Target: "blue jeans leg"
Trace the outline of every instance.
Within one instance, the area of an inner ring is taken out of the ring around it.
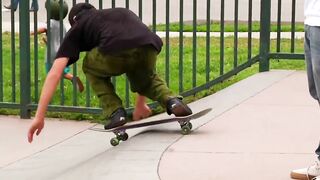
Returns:
[[[12,2],[11,7],[12,8],[15,10],[16,10],[20,1],[21,0],[13,0],[13,4]],[[11,2],[11,1],[10,0],[10,2]]]
[[[305,28],[305,42],[304,44],[305,48],[305,52],[306,66],[308,79],[309,91],[311,96],[318,101],[319,101],[320,97],[320,27],[306,25]]]
[[[38,1],[36,0],[32,0],[31,9],[31,10],[38,11],[39,7],[38,6]]]

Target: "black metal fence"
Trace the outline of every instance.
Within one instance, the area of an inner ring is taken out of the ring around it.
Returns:
[[[215,85],[233,76],[256,63],[259,63],[260,71],[269,71],[269,59],[304,59],[303,54],[295,53],[295,13],[296,1],[292,0],[291,37],[291,47],[290,52],[281,52],[281,29],[282,21],[281,16],[282,2],[278,0],[277,17],[277,25],[276,52],[270,52],[271,0],[262,0],[258,2],[251,0],[239,4],[239,0],[227,1],[222,0],[216,1],[211,0],[193,1],[176,0],[148,1],[138,0],[134,1],[124,0],[112,0],[108,1],[94,0],[90,1],[86,0],[100,9],[105,8],[124,7],[132,10],[155,32],[164,40],[164,47],[158,59],[157,70],[161,77],[165,79],[169,87],[174,91],[184,96],[190,96]],[[20,1],[18,13],[13,11],[0,13],[0,28],[1,32],[0,39],[0,108],[20,109],[20,118],[30,118],[31,112],[36,109],[42,85],[46,75],[44,65],[44,60],[50,53],[45,53],[46,46],[41,39],[45,36],[37,34],[30,36],[30,31],[36,31],[40,26],[39,22],[44,19],[41,11],[45,11],[41,3],[39,11],[29,12],[29,1]],[[49,107],[49,111],[64,112],[100,113],[99,102],[92,92],[81,70],[81,61],[71,67],[74,76],[78,76],[84,81],[85,89],[84,93],[79,93],[75,84],[62,79],[58,90]],[[130,110],[134,103],[134,94],[130,93],[129,83],[124,75],[112,80],[116,87],[117,91],[124,101],[125,106]],[[10,28],[5,30],[4,18],[9,18]],[[260,32],[254,32],[253,25],[258,22]],[[70,9],[73,5],[80,1],[72,0],[72,2],[67,1]],[[258,5],[258,16],[252,10]],[[245,32],[239,31],[239,26],[247,28]],[[68,24],[61,19],[60,24]],[[50,33],[50,25],[46,25],[49,33]],[[19,29],[15,28],[18,21]],[[0,1],[0,7],[4,6]],[[62,29],[60,35],[62,41]],[[232,31],[228,30],[231,25]],[[46,18],[47,23],[50,18]],[[258,37],[253,36],[258,33]]]

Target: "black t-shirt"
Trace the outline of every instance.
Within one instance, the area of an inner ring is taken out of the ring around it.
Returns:
[[[69,59],[68,65],[75,63],[79,58],[80,52],[89,51],[97,46],[101,52],[106,54],[132,48],[136,48],[145,45],[152,45],[160,53],[163,44],[161,39],[146,26],[139,18],[139,17],[129,10],[124,8],[114,8],[112,9],[107,9],[101,10],[91,9],[77,17],[76,22],[67,33],[57,53],[56,58],[63,57],[68,57]]]

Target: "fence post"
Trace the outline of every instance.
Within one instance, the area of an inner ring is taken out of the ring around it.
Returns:
[[[27,119],[31,118],[31,113],[29,108],[28,106],[31,102],[31,91],[30,58],[30,30],[29,9],[29,0],[22,0],[24,1],[20,1],[19,8],[19,30],[20,60],[20,118]]]
[[[259,71],[261,72],[265,71],[269,71],[269,63],[270,57],[269,59],[270,47],[270,28],[271,4],[271,0],[261,0],[260,15],[260,53],[259,51],[260,56]]]

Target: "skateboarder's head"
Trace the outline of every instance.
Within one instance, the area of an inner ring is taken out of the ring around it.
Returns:
[[[79,3],[77,4],[71,8],[68,19],[69,19],[69,22],[71,26],[73,26],[77,19],[79,17],[87,11],[93,9],[97,9],[94,6],[88,3]]]

